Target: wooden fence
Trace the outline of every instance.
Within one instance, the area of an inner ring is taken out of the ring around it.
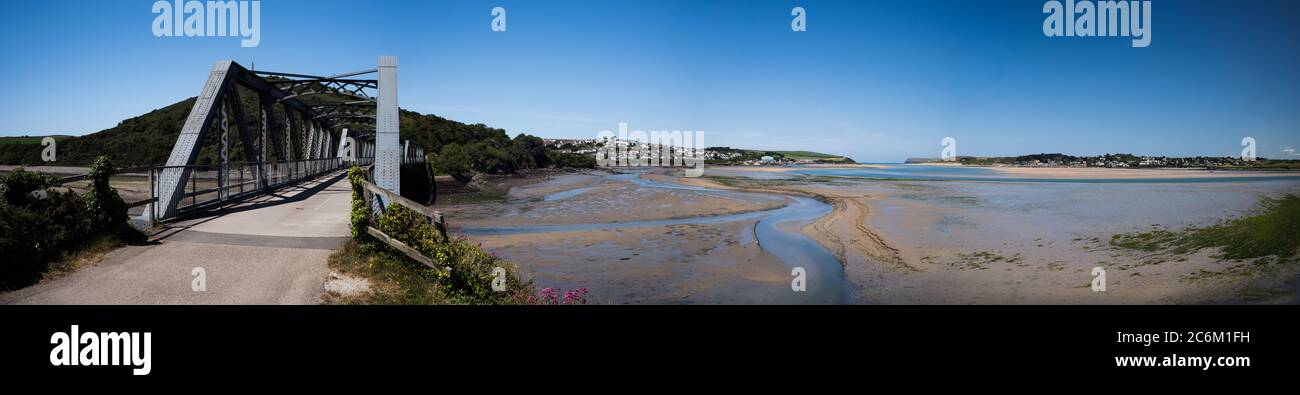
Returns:
[[[398,204],[421,214],[427,217],[436,230],[441,240],[447,240],[447,232],[445,222],[442,213],[373,184],[366,179],[362,183],[365,202],[371,213],[371,218],[376,218],[383,213],[385,205]],[[451,268],[438,266],[436,261],[393,237],[371,226],[367,226],[366,232],[372,236],[417,261],[433,269],[444,272],[449,272]],[[376,199],[377,195],[381,199]]]

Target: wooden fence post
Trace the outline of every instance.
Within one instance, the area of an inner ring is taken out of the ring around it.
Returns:
[[[447,236],[447,231],[442,211],[434,211],[432,219],[435,228],[440,237],[440,241],[444,242],[448,241]]]

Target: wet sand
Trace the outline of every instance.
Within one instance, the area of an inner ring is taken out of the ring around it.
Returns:
[[[599,172],[552,177],[545,181],[523,187],[512,188],[507,195],[507,202],[452,205],[439,208],[453,220],[452,226],[484,227],[558,225],[589,223],[608,223],[701,217],[771,210],[786,205],[790,201],[779,196],[733,196],[701,193],[696,191],[653,188],[642,188],[629,180],[631,175],[612,175]],[[565,192],[581,192],[570,195]]]
[[[1297,268],[1294,263],[1252,276],[1231,275],[1231,269],[1248,263],[1217,260],[1211,250],[1184,257],[1164,257],[1115,248],[1106,243],[1112,234],[1148,230],[1156,225],[1178,229],[1190,226],[1202,226],[1250,212],[1261,198],[1300,192],[1300,181],[1164,184],[1083,184],[893,181],[836,181],[838,185],[806,184],[763,187],[756,190],[820,196],[834,203],[835,211],[801,230],[842,257],[846,277],[858,287],[862,303],[913,304],[1140,304],[1163,303],[1285,303],[1293,301]],[[1107,270],[1107,292],[1091,291],[1092,268],[1101,267]],[[714,183],[708,180],[682,181],[699,185]]]
[[[723,224],[681,225],[571,232],[556,232],[474,237],[486,248],[516,263],[525,277],[533,280],[541,287],[559,287],[564,289],[587,288],[591,290],[594,302],[610,304],[754,304],[800,304],[799,295],[789,291],[789,268],[776,257],[760,248],[753,241],[754,220]]]
[[[716,174],[745,175],[745,173],[786,173],[804,170],[833,170],[917,168],[925,167],[983,169],[991,170],[990,174],[963,174],[962,177],[977,178],[1002,178],[1006,177],[1032,179],[1084,179],[1107,180],[1214,178],[1243,177],[1295,177],[1300,181],[1300,171],[1248,170],[1209,170],[1198,168],[1158,168],[1154,169],[1108,168],[1022,167],[1000,166],[969,166],[952,163],[927,163],[923,164],[877,165],[817,165],[795,166],[731,166],[709,168]]]
[[[470,227],[560,225],[553,231],[474,235],[487,248],[517,263],[524,274],[542,287],[589,288],[601,303],[813,303],[809,298],[790,291],[790,268],[801,263],[782,259],[756,242],[754,217],[722,222],[712,219],[735,213],[763,213],[788,205],[794,196],[814,197],[831,205],[829,213],[807,221],[779,223],[777,229],[809,237],[842,264],[842,275],[852,290],[847,303],[920,304],[1044,304],[1261,303],[1290,302],[1294,297],[1296,264],[1248,276],[1230,275],[1232,269],[1244,263],[1220,261],[1211,250],[1176,259],[1117,249],[1108,245],[1110,235],[1162,227],[1174,229],[1205,225],[1250,212],[1262,198],[1300,192],[1300,180],[1198,183],[1076,183],[887,181],[831,177],[780,176],[787,168],[768,168],[756,174],[751,167],[727,167],[707,170],[705,175],[750,176],[757,182],[725,185],[714,179],[680,177],[680,171],[652,171],[639,177],[645,180],[684,188],[647,188],[627,176],[598,172],[556,176],[512,188],[505,203],[442,206],[453,226]],[[623,227],[618,224],[670,218],[699,218],[698,222]],[[1107,270],[1107,292],[1093,292],[1090,287],[1094,266]],[[614,224],[597,229],[565,230],[564,224]],[[716,191],[747,191],[730,195]],[[1124,176],[1112,169],[1095,169]]]
[[[889,168],[889,165],[866,164],[807,164],[796,167],[788,166],[708,166],[709,171],[723,170],[728,171],[753,172],[785,172],[796,169],[872,169]]]
[[[539,287],[589,288],[596,303],[671,304],[694,303],[719,304],[794,304],[825,303],[820,294],[791,292],[791,265],[759,245],[756,227],[763,214],[791,205],[792,199],[777,194],[731,193],[665,186],[648,187],[634,180],[637,174],[594,173],[559,176],[511,189],[507,203],[442,206],[449,219],[453,232],[486,229],[524,229],[540,226],[555,230],[472,234],[473,239],[489,250],[516,263],[525,277],[534,280]],[[646,226],[645,222],[680,218],[692,219],[686,223]],[[756,214],[754,218],[717,220],[744,213]],[[660,175],[648,175],[649,181],[667,180]]]
[[[1255,177],[1278,176],[1300,177],[1300,172],[1290,171],[1220,170],[1214,171],[1202,169],[1131,169],[1109,168],[1068,168],[1000,167],[994,166],[989,168],[1005,175],[1030,178],[1098,179],[1145,179],[1152,178],[1161,179],[1194,178],[1239,177]]]

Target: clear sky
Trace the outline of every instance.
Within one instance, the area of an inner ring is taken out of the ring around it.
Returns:
[[[850,156],[860,161],[896,162],[908,157],[939,157],[943,136],[957,138],[959,155],[1011,155],[1042,152],[1236,156],[1243,136],[1255,137],[1260,157],[1286,157],[1285,148],[1300,148],[1300,35],[1300,1],[1153,1],[1151,45],[1135,49],[1125,37],[1045,37],[1043,0],[835,1],[480,1],[262,0],[260,46],[242,49],[235,37],[154,37],[152,1],[8,1],[0,18],[0,71],[7,93],[0,96],[0,135],[91,133],[198,93],[214,61],[229,59],[264,70],[327,74],[375,67],[379,55],[398,55],[400,104],[405,109],[547,137],[589,138],[624,121],[633,129],[703,130],[706,144],[761,149],[813,150]],[[807,9],[807,32],[791,31],[791,7]],[[492,7],[506,7],[506,32],[491,32]]]

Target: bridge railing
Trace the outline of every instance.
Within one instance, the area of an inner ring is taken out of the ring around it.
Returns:
[[[243,199],[247,197],[313,178],[342,169],[344,163],[338,158],[323,158],[288,161],[264,162],[234,162],[225,164],[174,166],[159,166],[148,168],[150,198],[128,204],[132,207],[147,205],[144,213],[149,219],[160,220],[161,210],[158,206],[160,174],[167,169],[185,169],[190,173],[189,182],[184,186],[183,195],[178,207],[178,216]]]
[[[128,203],[129,213],[134,216],[139,215],[151,221],[161,220],[162,210],[158,207],[160,174],[167,169],[187,169],[191,174],[184,188],[183,197],[179,204],[178,216],[246,198],[250,196],[313,178],[354,165],[367,165],[373,162],[373,158],[359,158],[354,161],[344,161],[338,158],[322,158],[290,161],[264,162],[231,162],[223,166],[219,164],[178,166],[149,166],[117,169],[110,183]],[[87,174],[59,178],[59,185],[75,188],[88,188]],[[259,177],[259,168],[266,176]]]

